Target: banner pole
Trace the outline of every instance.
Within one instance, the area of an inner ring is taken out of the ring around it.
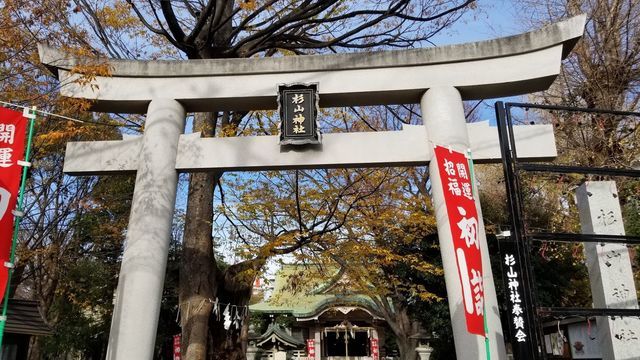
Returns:
[[[32,141],[33,134],[36,115],[36,108],[35,106],[30,109],[26,108],[24,110],[23,116],[29,119],[29,127],[24,161],[18,163],[23,167],[17,207],[14,213],[15,219],[13,232],[12,243],[10,258],[10,262],[2,265],[8,267],[8,278],[3,303],[2,314],[0,317],[0,359],[2,356],[2,346],[4,338],[4,332],[7,319],[7,310],[11,286],[11,281],[14,265],[16,248],[20,223],[23,216],[23,206],[24,194],[28,172]]]
[[[478,196],[477,191],[475,180],[475,176],[474,167],[472,156],[471,149],[467,149],[468,167],[469,165],[472,187],[472,192]],[[487,360],[491,360],[490,351],[490,347],[488,333],[489,335],[487,323],[486,309],[483,305],[483,318],[484,322],[485,340],[485,344],[486,356]]]

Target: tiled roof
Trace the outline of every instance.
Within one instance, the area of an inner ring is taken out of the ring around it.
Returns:
[[[267,342],[272,343],[279,342],[287,346],[294,348],[299,348],[305,345],[304,341],[293,336],[288,334],[285,329],[278,324],[273,323],[268,326],[267,332],[263,333],[257,341],[257,345],[260,346]]]
[[[342,279],[342,273],[335,270],[335,276],[330,276],[331,280],[313,283],[314,279],[326,279],[326,274],[322,276],[316,272],[320,271],[312,267],[306,268],[295,265],[285,265],[276,275],[273,293],[269,299],[250,306],[251,311],[266,313],[288,313],[298,318],[313,317],[329,307],[339,305],[362,306],[376,313],[377,308],[370,297],[361,294],[347,293],[340,291],[332,292],[333,285]],[[306,290],[295,291],[291,290],[290,282],[292,278],[296,278],[300,275],[301,269],[304,274],[303,281],[311,283]]]
[[[8,304],[7,315],[7,320],[5,328],[6,333],[33,335],[48,335],[52,334],[52,330],[46,323],[39,310],[39,306],[37,301],[28,300],[10,299]]]

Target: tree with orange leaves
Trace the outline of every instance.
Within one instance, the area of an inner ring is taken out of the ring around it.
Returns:
[[[45,0],[37,3],[21,1],[7,2],[8,13],[25,31],[34,33],[31,42],[43,41],[81,55],[106,55],[113,58],[146,59],[186,57],[192,59],[250,57],[255,56],[284,56],[403,47],[410,47],[423,42],[459,18],[464,11],[473,5],[473,0],[395,0],[390,2],[364,1],[357,4],[341,0],[314,1],[300,0],[278,0],[244,1],[220,0],[198,1],[150,1]],[[213,250],[217,244],[212,236],[214,187],[222,181],[222,173],[191,174],[190,180],[182,258],[180,299],[183,347],[183,357],[190,359],[243,359],[247,332],[225,330],[221,324],[210,319],[211,305],[206,299],[219,298],[226,302],[241,305],[247,302],[253,280],[246,274],[255,274],[263,263],[263,259],[288,249],[302,248],[307,244],[309,233],[280,237],[255,256],[226,267],[217,259]],[[248,117],[246,113],[219,112],[195,115],[194,128],[205,136],[239,136],[247,124],[259,123],[258,114]],[[328,208],[346,206],[345,199],[354,206],[358,195],[352,194],[350,199],[345,194],[337,206],[333,199]],[[76,69],[90,78],[97,71],[109,71],[99,68]],[[338,214],[330,212],[327,224],[328,230]]]

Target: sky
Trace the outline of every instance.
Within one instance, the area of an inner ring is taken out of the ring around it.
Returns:
[[[449,29],[438,34],[430,40],[439,46],[487,40],[514,35],[529,31],[534,29],[527,29],[519,20],[518,8],[516,9],[517,0],[477,0],[477,10],[468,12]],[[487,100],[478,106],[477,110],[480,120],[489,120],[493,126],[495,123],[495,112],[493,107],[496,101],[502,101],[523,102],[523,96]]]
[[[528,31],[516,19],[517,15],[513,0],[479,0],[477,9],[466,14],[450,28],[436,35],[430,40],[437,46],[487,40],[522,33]],[[495,113],[493,107],[496,100],[510,101],[521,101],[519,97],[501,99],[491,99],[482,104],[478,108],[481,120],[490,120],[491,124],[495,124]],[[235,245],[227,242],[223,245],[221,250],[227,261],[235,262],[234,256],[231,254],[231,250]],[[178,197],[178,208],[186,209],[186,189],[185,182],[181,181],[182,188],[181,193]],[[271,263],[267,272],[273,274],[278,267]],[[184,173],[183,179],[187,177]]]
[[[469,11],[449,28],[435,35],[429,40],[436,46],[442,46],[487,40],[524,33],[535,29],[528,28],[521,20],[523,16],[522,9],[519,5],[520,0],[476,0],[477,9]],[[491,99],[484,102],[477,107],[477,111],[481,120],[489,120],[491,124],[495,126],[495,114],[494,105],[496,101],[513,102],[526,102],[524,95],[504,98]]]
[[[476,10],[467,13],[449,29],[436,35],[432,40],[438,46],[486,40],[517,34],[525,31],[516,19],[517,15],[513,0],[478,0]]]

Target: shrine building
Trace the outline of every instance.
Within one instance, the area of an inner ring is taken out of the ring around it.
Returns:
[[[318,280],[326,277],[318,273],[319,269],[314,266],[284,265],[276,275],[271,296],[249,307],[253,314],[265,314],[274,318],[278,315],[289,315],[296,319],[289,328],[272,322],[263,334],[251,333],[247,355],[248,360],[289,358],[311,360],[339,360],[343,359],[358,360],[384,358],[383,352],[386,323],[380,314],[379,309],[370,297],[350,291],[349,278],[335,268],[335,274],[328,280]],[[291,284],[296,282],[304,284],[296,290]]]

